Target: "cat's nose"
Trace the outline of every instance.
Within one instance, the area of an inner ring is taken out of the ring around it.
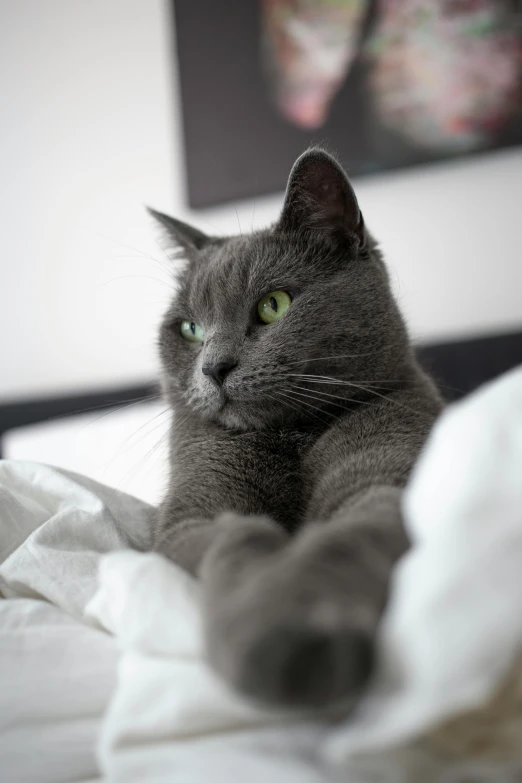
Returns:
[[[226,376],[230,370],[237,366],[237,362],[233,360],[227,360],[203,366],[202,371],[204,375],[211,377],[218,386],[222,386]]]

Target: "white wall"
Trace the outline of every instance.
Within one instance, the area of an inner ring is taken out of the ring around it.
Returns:
[[[143,203],[184,216],[211,232],[237,231],[237,214],[231,206],[191,216],[183,204],[183,175],[179,115],[168,11],[162,0],[0,0],[0,93],[3,99],[0,140],[0,240],[0,399],[138,381],[152,376],[156,370],[155,329],[171,289],[166,257],[155,243]],[[522,326],[522,151],[507,151],[469,161],[383,176],[355,184],[366,219],[385,248],[400,301],[415,338],[432,339]],[[256,200],[254,225],[260,226],[276,218],[281,196]],[[252,226],[254,202],[236,205],[243,229]]]

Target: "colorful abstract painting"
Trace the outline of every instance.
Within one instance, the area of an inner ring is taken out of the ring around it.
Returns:
[[[522,141],[522,4],[516,0],[226,0],[176,0],[175,7],[186,146],[189,197],[194,207],[281,190],[289,163],[310,143],[323,142],[342,157],[354,176],[515,145]]]

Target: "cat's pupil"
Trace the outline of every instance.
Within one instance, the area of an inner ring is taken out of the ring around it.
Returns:
[[[273,297],[271,297],[270,300],[270,305],[272,309],[276,312],[277,312],[278,308],[277,300]]]
[[[196,326],[194,322],[191,322],[190,325],[190,330],[193,335],[195,335],[196,330]]]

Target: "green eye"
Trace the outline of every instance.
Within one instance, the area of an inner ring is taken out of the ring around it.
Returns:
[[[193,342],[203,342],[204,338],[204,330],[200,326],[195,323],[191,321],[185,320],[181,322],[180,331],[182,336],[187,340]]]
[[[258,304],[258,313],[261,320],[267,324],[271,323],[281,318],[288,309],[292,301],[290,296],[286,291],[277,290],[269,293],[262,297]]]

